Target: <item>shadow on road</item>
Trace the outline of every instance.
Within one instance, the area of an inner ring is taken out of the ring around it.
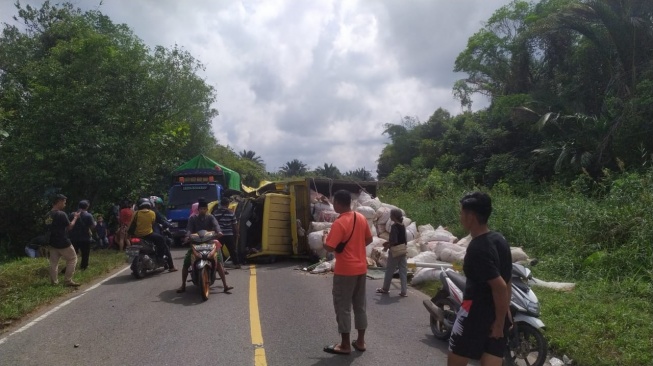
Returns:
[[[313,363],[312,366],[321,366],[344,365],[351,365],[356,359],[362,355],[362,353],[354,351],[349,355],[329,355],[325,353],[325,356],[318,358],[309,358],[312,360],[317,360],[317,362]]]
[[[172,289],[161,292],[158,296],[161,301],[173,304],[177,304],[187,306],[195,306],[204,303],[197,287],[191,284],[192,285],[187,285],[185,293],[176,293],[177,289]],[[210,288],[209,299],[206,301],[211,301],[211,298],[217,296],[228,296],[232,295],[223,292],[223,287],[216,284]]]
[[[111,278],[101,285],[120,285],[132,282],[139,281],[146,281],[151,278],[156,278],[162,275],[169,274],[164,270],[160,269],[153,272],[148,273],[145,277],[141,279],[137,279],[131,274],[131,270],[126,271],[123,275]]]

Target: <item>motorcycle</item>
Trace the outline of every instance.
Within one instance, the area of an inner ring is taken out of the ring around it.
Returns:
[[[208,300],[211,285],[213,285],[216,279],[216,254],[220,248],[215,241],[216,233],[212,231],[201,230],[197,233],[190,235],[190,244],[192,252],[190,273],[193,284],[199,287],[201,296],[204,301]]]
[[[528,283],[532,278],[531,270],[520,264],[513,263],[512,268],[511,288],[512,292],[510,306],[513,322],[513,326],[507,337],[509,346],[504,359],[504,365],[514,365],[543,366],[546,360],[548,345],[541,331],[545,325],[539,318],[540,314],[540,304],[535,294]],[[466,280],[464,276],[452,270],[441,269],[440,280],[443,288],[430,300],[424,300],[423,304],[429,312],[431,329],[435,337],[441,340],[447,340],[450,336],[459,309],[462,303]],[[530,265],[534,265],[538,262],[534,260]]]
[[[138,238],[130,238],[131,245],[125,249],[125,251],[127,258],[127,262],[131,264],[132,275],[136,278],[141,279],[149,272],[151,272],[160,268],[168,269],[167,258],[165,255],[160,259],[156,254],[156,246],[150,241]]]

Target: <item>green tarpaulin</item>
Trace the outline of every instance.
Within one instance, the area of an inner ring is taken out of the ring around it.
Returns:
[[[241,179],[239,173],[236,172],[216,162],[209,158],[204,155],[198,155],[180,166],[173,171],[173,173],[185,170],[194,169],[215,169],[216,166],[219,166],[222,170],[224,174],[227,186],[225,188],[241,191]]]

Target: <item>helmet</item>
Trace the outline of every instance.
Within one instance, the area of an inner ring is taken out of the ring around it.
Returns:
[[[138,208],[150,208],[153,206],[148,198],[140,198],[137,204]]]
[[[152,204],[156,206],[157,205],[163,205],[163,199],[157,196],[150,196],[150,198],[149,199]]]

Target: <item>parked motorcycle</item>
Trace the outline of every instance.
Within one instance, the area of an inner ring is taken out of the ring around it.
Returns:
[[[160,259],[156,254],[156,246],[150,241],[138,238],[130,238],[131,245],[125,249],[125,251],[127,258],[127,262],[131,264],[132,275],[139,279],[144,277],[149,272],[151,272],[160,268],[168,269],[168,266],[165,255]]]
[[[544,323],[539,319],[540,313],[540,305],[538,299],[528,283],[532,278],[531,270],[520,264],[513,263],[511,283],[512,292],[510,308],[514,324],[508,336],[509,349],[504,359],[504,365],[542,366],[545,362],[548,348],[546,340],[541,331],[544,327]],[[424,305],[430,314],[430,322],[432,331],[435,337],[441,340],[447,340],[451,334],[452,329],[456,319],[456,315],[462,303],[466,280],[464,276],[452,270],[446,270],[442,269],[440,273],[442,288],[431,300],[424,300]],[[532,261],[530,265],[535,265],[538,261]]]
[[[208,300],[211,285],[213,285],[216,279],[216,265],[215,261],[217,251],[219,250],[219,246],[215,242],[216,233],[212,231],[201,230],[197,233],[190,235],[190,243],[192,250],[192,254],[191,267],[189,271],[193,284],[199,287],[201,296],[204,301]]]

